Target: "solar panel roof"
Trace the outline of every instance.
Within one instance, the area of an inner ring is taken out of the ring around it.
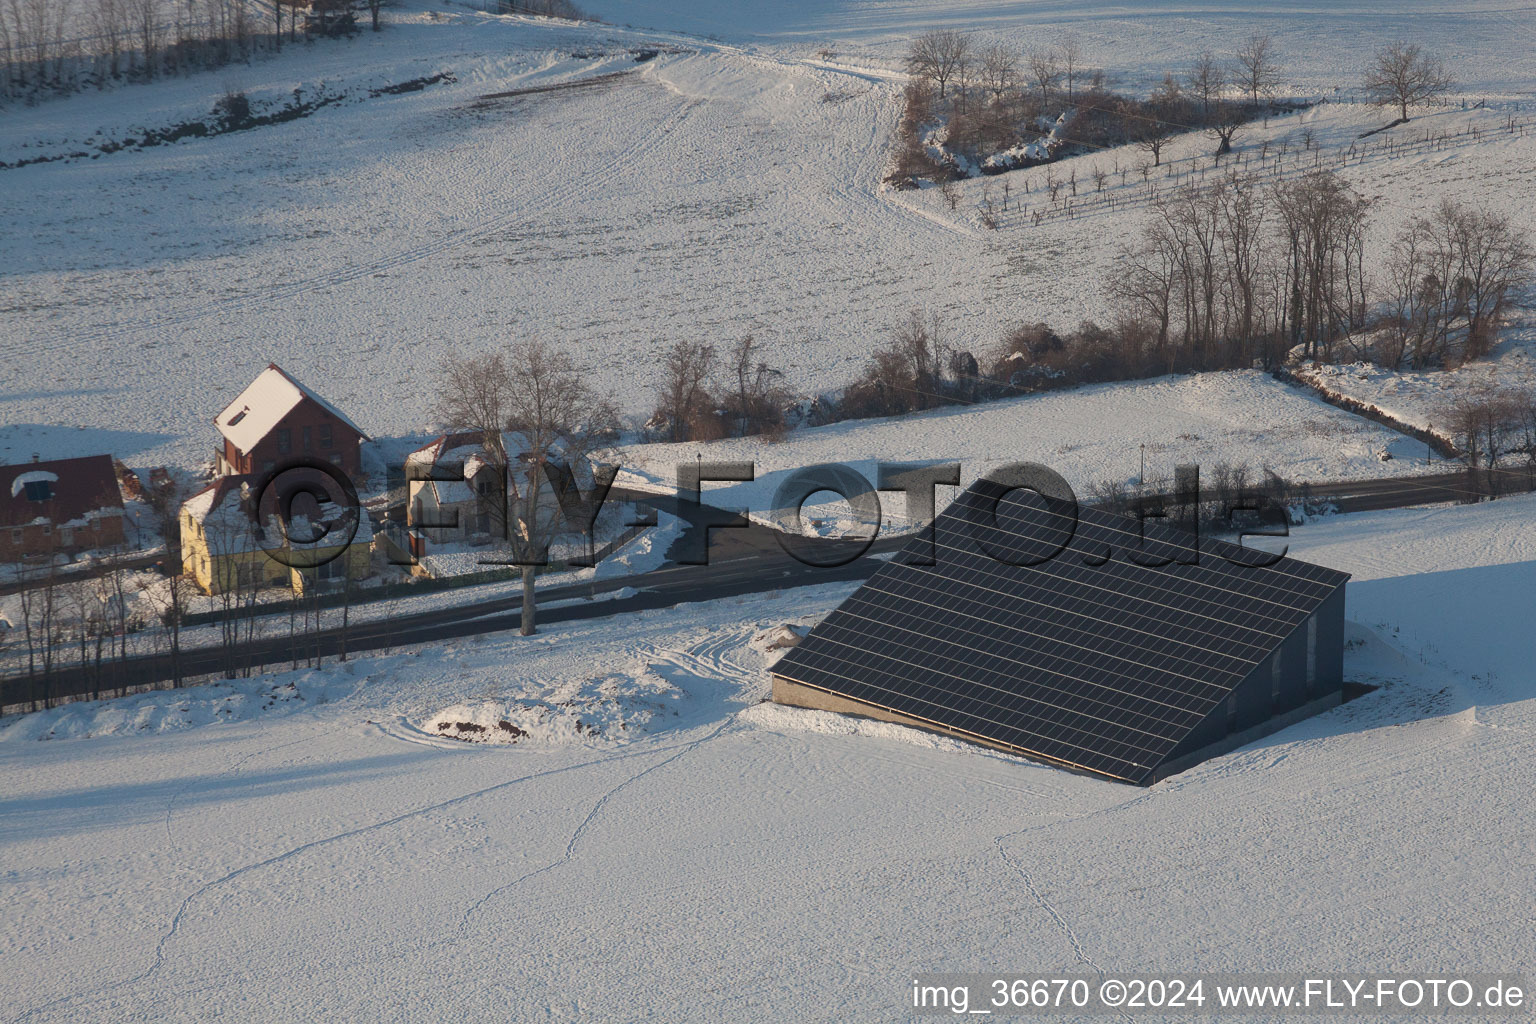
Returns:
[[[777,663],[772,672],[785,679],[1062,763],[1130,781],[1142,781],[1277,645],[1349,577],[1341,572],[1201,537],[1195,551],[1190,533],[1083,505],[1073,522],[1070,505],[981,481],[969,488],[935,521]]]

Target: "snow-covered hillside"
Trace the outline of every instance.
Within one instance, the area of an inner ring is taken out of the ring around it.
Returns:
[[[656,30],[487,16],[454,6],[396,9],[384,33],[285,49],[282,56],[208,74],[59,100],[0,113],[0,162],[86,152],[87,158],[0,170],[0,459],[109,450],[136,466],[205,460],[212,415],[270,360],[311,383],[378,437],[414,434],[431,427],[432,384],[443,353],[534,332],[577,346],[595,379],[630,413],[648,413],[663,346],[684,336],[722,343],[751,331],[798,393],[843,386],[904,312],[916,306],[945,316],[956,345],[986,354],[1009,325],[1045,319],[1063,329],[1110,313],[1101,291],[1115,247],[1136,228],[1135,210],[979,230],[972,210],[987,182],[970,182],[954,214],[928,194],[885,192],[880,183],[899,106],[901,47],[910,34],[941,19],[1030,46],[1069,23],[1093,62],[1126,72],[1122,87],[1139,90],[1204,47],[1228,48],[1252,28],[1276,27],[1291,88],[1312,96],[1354,81],[1363,46],[1394,31],[1436,40],[1473,96],[1493,96],[1496,109],[1427,115],[1436,126],[1498,120],[1513,108],[1497,97],[1530,93],[1532,58],[1501,7],[1418,3],[1410,13],[1383,2],[1252,17],[1230,3],[1174,11],[1145,3],[1095,12],[1042,4],[942,6],[925,0],[663,5],[602,0],[594,10],[612,21],[662,25]],[[1379,235],[1450,189],[1509,210],[1526,226],[1536,133],[1343,168],[1384,210]],[[296,102],[332,101],[297,121],[102,156],[97,147],[207,116],[217,96],[241,88],[263,113]],[[1344,138],[1380,114],[1334,103],[1305,116],[1320,139]],[[1300,119],[1275,118],[1266,137],[1300,131]],[[389,89],[445,75],[413,92]]]
[[[900,1020],[912,970],[1200,971],[1437,969],[1530,972],[1531,770],[1536,703],[1529,686],[1528,595],[1536,584],[1536,502],[1342,516],[1292,537],[1296,554],[1350,571],[1348,676],[1380,690],[1143,791],[1067,773],[900,728],[756,703],[766,692],[764,627],[812,621],[848,593],[842,584],[557,628],[528,641],[507,635],[263,680],[265,695],[201,688],[30,715],[0,728],[0,865],[0,1003],[16,1021],[193,1019],[216,1009],[230,1019],[445,1019],[653,1021]],[[461,743],[455,722],[495,724],[511,715],[531,734],[515,743]]]

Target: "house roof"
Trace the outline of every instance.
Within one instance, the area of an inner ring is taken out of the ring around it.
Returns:
[[[1191,563],[1190,536],[1171,527],[1083,505],[1074,520],[1066,503],[1004,501],[1009,489],[984,479],[966,491],[920,535],[820,624],[772,669],[783,679],[1048,760],[1134,782],[1145,781],[1275,648],[1345,583],[1347,574],[1286,557],[1264,566],[1270,555],[1202,536]]]
[[[423,479],[410,482],[429,489],[437,505],[457,504],[475,500],[476,495],[470,483],[481,469],[491,463],[485,453],[481,434],[477,432],[454,432],[441,435],[407,456],[406,466],[427,470],[442,462],[453,464],[462,463],[462,479],[447,480]],[[411,489],[413,497],[417,490]]]
[[[84,457],[0,466],[0,523],[9,524],[29,523],[41,518],[60,524],[85,518],[102,509],[121,511],[124,506],[110,455],[94,455]],[[46,485],[48,497],[45,501],[31,500],[28,483]]]
[[[243,454],[248,454],[286,416],[306,398],[315,403],[365,438],[366,434],[337,408],[275,364],[270,365],[213,420],[221,434]]]
[[[195,521],[202,522],[216,509],[223,507],[228,497],[232,494],[239,495],[242,485],[254,483],[257,478],[252,475],[230,475],[219,477],[185,501],[182,507]]]

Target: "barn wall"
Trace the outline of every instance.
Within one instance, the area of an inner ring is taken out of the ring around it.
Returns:
[[[1230,715],[1224,701],[1158,766],[1157,777],[1162,778],[1281,729],[1341,702],[1345,588],[1341,586],[1317,608],[1317,666],[1314,684],[1307,686],[1308,623],[1302,621],[1233,691],[1235,713]],[[1280,660],[1280,679],[1277,693],[1274,675],[1275,658]]]

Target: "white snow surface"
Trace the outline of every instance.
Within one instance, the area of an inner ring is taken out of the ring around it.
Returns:
[[[1144,790],[1084,777],[894,726],[768,705],[764,629],[812,622],[850,591],[844,583],[553,628],[530,640],[504,634],[264,679],[57,709],[0,724],[1,1002],[18,1021],[200,1019],[214,998],[226,1019],[385,1019],[671,1021],[904,1020],[912,970],[1072,972],[1320,970],[1530,971],[1529,914],[1536,851],[1528,841],[1536,731],[1526,599],[1536,582],[1536,501],[1517,498],[1477,507],[1442,507],[1340,517],[1296,531],[1295,553],[1351,572],[1347,677],[1382,689]],[[513,714],[550,727],[517,743],[469,743],[439,735],[435,723]],[[653,711],[638,728],[607,728]],[[599,731],[574,728],[589,713]]]

